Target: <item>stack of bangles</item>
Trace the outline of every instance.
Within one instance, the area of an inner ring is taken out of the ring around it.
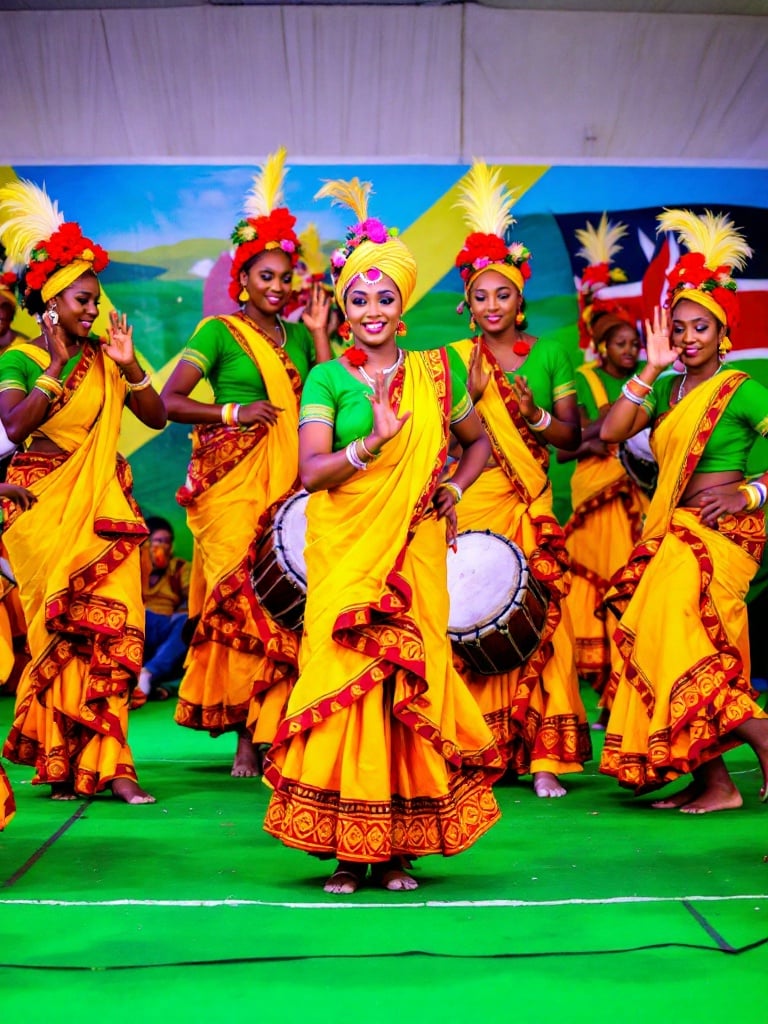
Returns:
[[[443,489],[447,490],[454,495],[455,500],[454,504],[458,504],[463,496],[463,491],[461,487],[452,481],[446,481],[438,484],[438,489]]]
[[[346,446],[345,453],[347,461],[357,470],[367,470],[369,464],[376,458],[379,453],[372,452],[367,448],[364,438],[360,437],[352,441]]]
[[[634,374],[621,388],[621,394],[630,402],[638,406],[642,406],[645,402],[649,395],[653,390],[654,385],[642,380],[638,374]],[[632,389],[633,384],[642,389],[642,393]]]
[[[46,373],[42,373],[37,379],[33,389],[39,390],[46,398],[50,403],[62,396],[64,391],[64,386],[62,381]]]
[[[548,410],[542,408],[540,411],[540,416],[536,422],[532,422],[528,421],[528,425],[532,431],[542,432],[550,427],[552,421],[552,417]]]
[[[239,426],[239,420],[240,404],[234,403],[224,403],[221,407],[221,419],[222,423],[228,426]]]
[[[739,485],[738,490],[744,493],[747,503],[745,507],[745,511],[752,512],[763,508],[768,497],[768,487],[760,481],[752,481],[751,482]]]
[[[136,392],[144,390],[151,386],[152,381],[149,373],[145,373],[143,377],[140,381],[134,383],[129,381],[127,381],[129,392]]]

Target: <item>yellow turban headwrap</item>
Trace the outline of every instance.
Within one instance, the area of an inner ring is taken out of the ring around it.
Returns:
[[[491,262],[486,266],[474,272],[469,278],[465,286],[465,295],[468,300],[471,287],[480,275],[489,270],[495,271],[511,281],[522,295],[525,281],[523,275],[519,269],[515,265],[499,262]]]
[[[368,217],[367,207],[372,185],[355,177],[349,180],[339,179],[326,181],[314,198],[330,198],[333,204],[351,209],[357,217],[357,224],[348,231],[346,242],[331,255],[331,268],[337,302],[343,309],[345,295],[355,277],[376,268],[393,281],[399,292],[405,310],[414,291],[417,274],[416,262],[412,254],[393,229],[389,229],[379,220]]]
[[[350,285],[358,275],[376,268],[393,281],[399,292],[405,309],[414,291],[417,275],[416,261],[407,246],[397,237],[390,237],[384,242],[378,244],[365,239],[352,251],[340,271],[335,283],[335,292],[338,303],[343,309],[345,295]]]

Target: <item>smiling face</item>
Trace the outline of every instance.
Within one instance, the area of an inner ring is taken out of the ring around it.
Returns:
[[[468,297],[470,310],[476,322],[483,332],[491,336],[501,334],[515,326],[515,318],[520,308],[521,300],[520,291],[508,278],[494,270],[487,270],[480,274],[472,284]]]
[[[391,278],[381,274],[377,280],[369,283],[358,277],[352,284],[345,296],[345,311],[354,337],[363,347],[380,348],[393,340],[402,312],[402,301],[399,291]]]
[[[100,298],[100,286],[97,276],[89,270],[47,304],[48,308],[55,307],[59,316],[59,324],[69,336],[78,340],[83,340],[87,338],[97,317]]]
[[[240,272],[240,283],[248,293],[250,303],[261,313],[267,316],[274,316],[280,313],[292,295],[293,270],[290,258],[283,250],[275,249],[266,251],[258,255],[248,269]]]
[[[672,343],[680,352],[680,359],[688,369],[703,368],[712,363],[717,363],[719,359],[718,347],[726,332],[725,328],[710,311],[698,303],[687,299],[681,299],[673,307],[671,317],[670,338]]]

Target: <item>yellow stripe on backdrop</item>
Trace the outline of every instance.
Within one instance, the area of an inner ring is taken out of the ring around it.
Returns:
[[[414,254],[418,268],[418,278],[416,288],[409,304],[413,306],[449,272],[468,232],[462,216],[455,207],[465,176],[462,178],[403,232],[402,238]],[[502,181],[515,193],[518,199],[526,192],[549,170],[549,166],[511,165],[500,165]]]

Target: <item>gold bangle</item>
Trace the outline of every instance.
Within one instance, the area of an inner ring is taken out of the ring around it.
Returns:
[[[35,384],[45,391],[51,392],[58,397],[63,394],[64,388],[62,381],[46,373],[39,375]]]
[[[447,481],[439,484],[438,489],[443,488],[449,490],[454,496],[455,500],[455,504],[458,504],[461,500],[463,493],[462,489],[456,484],[451,481]]]
[[[740,484],[737,489],[745,494],[747,503],[745,507],[745,511],[750,512],[754,511],[760,507],[761,497],[760,492],[750,484]]]
[[[220,414],[222,423],[229,426],[233,425],[231,420],[233,403],[224,403],[221,407]]]
[[[368,461],[372,461],[377,458],[380,453],[375,453],[371,451],[366,445],[364,437],[360,437],[357,441],[361,448],[362,452],[362,458],[368,457],[367,458]]]

